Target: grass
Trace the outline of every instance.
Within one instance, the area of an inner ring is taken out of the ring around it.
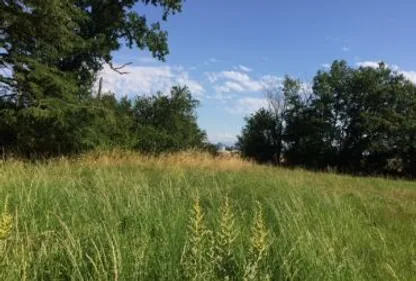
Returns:
[[[377,178],[363,178],[259,166],[236,159],[215,159],[203,154],[188,153],[152,158],[118,152],[85,156],[76,160],[61,159],[43,163],[29,163],[10,161],[0,164],[0,280],[263,280],[416,280],[416,182],[396,181]]]

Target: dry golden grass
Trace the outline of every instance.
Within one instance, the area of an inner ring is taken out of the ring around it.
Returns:
[[[76,160],[82,163],[94,165],[123,165],[156,166],[196,168],[206,168],[218,170],[238,170],[246,168],[252,168],[255,164],[243,159],[239,155],[224,157],[216,157],[208,153],[195,150],[184,151],[184,152],[162,154],[158,156],[150,156],[128,151],[113,150],[115,151],[96,152],[87,154]],[[61,159],[61,161],[68,161],[68,159]]]
[[[152,155],[147,155],[136,152],[121,150],[109,150],[105,151],[99,151],[91,152],[75,157],[63,157],[51,159],[44,161],[38,163],[57,165],[61,167],[70,167],[74,164],[91,168],[108,167],[134,166],[141,167],[155,167],[178,168],[192,168],[209,169],[217,171],[237,171],[243,169],[252,169],[258,166],[254,163],[244,159],[237,155],[229,155],[226,157],[220,156],[214,156],[208,153],[195,150],[190,150],[181,152],[160,154],[156,156]],[[0,167],[3,165],[12,166],[18,169],[22,169],[28,165],[32,165],[28,161],[20,159],[10,159],[0,163]]]

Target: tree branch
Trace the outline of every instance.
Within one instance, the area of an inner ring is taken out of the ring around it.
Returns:
[[[14,97],[18,95],[16,94],[0,94],[0,98],[10,97]]]
[[[132,64],[132,62],[129,62],[118,67],[113,66],[113,64],[111,62],[107,61],[106,62],[112,70],[116,72],[121,75],[129,74],[129,72],[123,71],[120,70],[127,66]]]

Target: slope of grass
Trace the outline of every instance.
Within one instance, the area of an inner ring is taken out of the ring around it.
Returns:
[[[0,206],[4,206],[0,232],[0,280],[262,280],[416,280],[416,183],[372,178],[362,178],[258,166],[236,159],[216,159],[200,154],[185,154],[155,158],[120,153],[101,155],[90,155],[77,160],[57,160],[41,164],[33,164],[11,161],[0,164]],[[7,229],[10,217],[12,228]]]

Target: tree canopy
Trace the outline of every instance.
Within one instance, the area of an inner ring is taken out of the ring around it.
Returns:
[[[262,109],[248,118],[239,140],[244,155],[262,162],[265,157],[263,149],[248,149],[261,145],[265,141],[253,137],[264,132],[264,127],[252,127],[255,123],[260,121],[262,116],[267,116],[270,123],[280,123],[283,128],[277,127],[274,133],[270,131],[267,135],[276,137],[271,142],[282,142],[283,149],[279,155],[284,158],[285,164],[316,169],[332,168],[345,172],[372,174],[388,174],[416,176],[416,86],[399,73],[392,71],[383,62],[376,68],[368,67],[352,68],[344,61],[335,61],[328,71],[318,71],[312,82],[312,90],[302,90],[301,81],[286,77],[282,87],[276,90],[280,95],[266,95],[272,104],[284,105],[284,110],[276,110],[273,106],[268,109]],[[267,155],[270,159],[275,152],[270,151]]]
[[[196,125],[194,112],[197,105],[187,88],[175,87],[168,96],[159,95],[151,98],[140,97],[132,100],[115,98],[113,94],[93,96],[93,86],[99,72],[105,64],[118,73],[124,74],[123,66],[116,66],[113,62],[112,53],[120,49],[123,44],[130,48],[146,49],[150,51],[155,59],[164,60],[169,51],[167,41],[167,32],[161,28],[160,22],[148,22],[146,15],[139,13],[140,8],[149,5],[159,8],[161,12],[161,20],[167,20],[169,15],[180,12],[183,0],[0,0],[0,147],[27,155],[39,154],[45,156],[77,152],[100,146],[120,146],[154,151],[158,150],[198,146],[205,140],[205,135]]]

